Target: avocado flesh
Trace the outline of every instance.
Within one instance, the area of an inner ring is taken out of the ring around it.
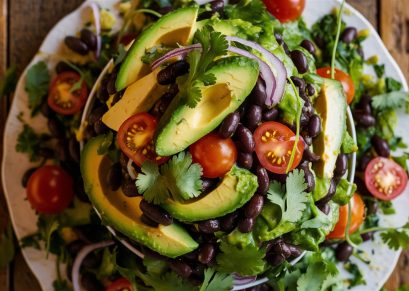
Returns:
[[[108,127],[116,131],[118,131],[123,122],[133,115],[142,112],[147,112],[152,108],[156,101],[160,99],[162,95],[166,92],[166,86],[162,86],[157,83],[157,75],[160,69],[154,71],[127,87],[122,98],[103,115],[102,120]]]
[[[112,163],[106,155],[98,155],[98,150],[101,144],[104,140],[104,136],[98,136],[87,143],[81,155],[81,171],[84,181],[85,190],[92,203],[97,210],[105,224],[111,226],[131,239],[165,256],[174,258],[190,252],[197,248],[198,244],[192,239],[185,229],[175,223],[171,225],[167,226],[160,225],[155,228],[145,225],[140,219],[142,212],[139,207],[142,198],[141,196],[130,198],[126,196],[121,190],[115,191],[109,190],[106,177],[109,169]]]
[[[346,111],[347,107],[345,94],[341,83],[335,80],[325,79],[320,93],[315,102],[314,106],[322,121],[322,130],[319,136],[314,140],[313,145],[314,152],[321,157],[320,161],[314,163],[314,170],[317,177],[317,186],[314,192],[314,199],[319,200],[327,194],[329,187],[329,182],[332,178],[338,156],[341,148],[343,135],[346,127]]]
[[[229,173],[227,173],[217,188],[203,197],[201,197],[182,203],[173,200],[169,200],[161,206],[171,214],[175,218],[181,221],[190,222],[200,221],[223,216],[236,210],[248,202],[256,191],[258,187],[257,177],[247,170],[233,166]]]
[[[146,50],[161,44],[166,46],[187,45],[191,40],[195,31],[195,27],[198,11],[198,7],[186,7],[162,16],[159,20],[150,27],[144,31],[132,45],[128,52],[126,57],[119,71],[116,83],[116,87],[117,91],[120,91],[141,78],[150,72],[149,66],[143,63],[141,59],[145,54]]]
[[[214,74],[217,82],[213,85],[207,86],[201,85],[202,98],[193,109],[185,105],[180,94],[173,100],[160,121],[156,138],[156,151],[159,156],[169,156],[184,150],[189,146],[201,138],[215,129],[224,119],[228,114],[237,110],[251,92],[256,83],[259,73],[258,64],[253,60],[243,57],[234,56],[221,59],[207,72]]]

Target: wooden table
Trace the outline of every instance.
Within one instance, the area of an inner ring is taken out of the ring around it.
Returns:
[[[3,75],[5,68],[11,65],[16,65],[19,73],[23,70],[37,51],[44,37],[56,22],[83,2],[82,0],[71,0],[67,1],[55,0],[0,0],[0,79]],[[401,67],[405,75],[409,80],[409,11],[408,0],[349,0],[349,2],[365,15],[379,31],[386,45]],[[17,254],[15,260],[7,270],[0,270],[0,290],[33,291],[40,290],[36,280],[28,268],[21,254]],[[389,290],[394,290],[401,285],[409,283],[409,260],[409,250],[402,256],[394,272],[385,287]],[[0,133],[3,130],[11,98],[3,98],[0,102]],[[7,219],[7,212],[3,195],[0,191],[0,223]],[[0,156],[2,152],[2,146],[0,142]]]

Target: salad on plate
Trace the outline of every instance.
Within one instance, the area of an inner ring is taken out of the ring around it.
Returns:
[[[36,166],[27,170],[22,180],[29,202],[38,215],[38,231],[20,241],[23,247],[43,248],[57,257],[55,290],[242,290],[341,290],[366,284],[358,265],[349,260],[353,256],[366,265],[368,260],[360,247],[379,233],[383,243],[395,250],[409,246],[409,222],[398,228],[379,227],[379,217],[395,213],[391,200],[404,193],[408,181],[407,154],[397,155],[394,151],[408,147],[395,132],[398,112],[409,111],[409,99],[400,82],[385,75],[385,67],[373,56],[364,56],[363,43],[369,33],[346,25],[342,18],[344,2],[309,28],[301,17],[306,1],[206,1],[119,1],[116,6],[119,16],[90,2],[90,17],[78,35],[65,37],[64,44],[71,53],[51,68],[45,61],[38,62],[28,69],[25,86],[32,116],[40,114],[47,118],[48,132],[36,132],[24,116],[18,116],[24,125],[15,149],[26,154]],[[364,65],[373,67],[375,76],[364,73]],[[351,274],[347,279],[340,277],[340,268]]]

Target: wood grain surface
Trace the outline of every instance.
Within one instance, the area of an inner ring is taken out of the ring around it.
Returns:
[[[0,0],[0,77],[1,79],[7,66],[16,65],[18,72],[22,71],[37,51],[44,37],[56,22],[83,2],[82,0]],[[409,77],[409,0],[349,0],[348,2],[362,12],[379,31],[387,47],[397,61],[408,80]],[[15,260],[8,269],[0,270],[0,291],[7,290],[23,291],[27,290],[34,291],[40,290],[38,284],[28,268],[22,256],[18,254]],[[394,290],[403,284],[409,284],[409,251],[402,254],[402,256],[393,274],[385,286],[387,290]],[[11,99],[11,97],[0,100],[0,133],[2,133]],[[7,211],[2,193],[0,188],[0,222],[7,220]],[[0,156],[2,152],[2,145],[0,141]]]

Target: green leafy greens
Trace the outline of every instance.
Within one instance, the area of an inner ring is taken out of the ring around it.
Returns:
[[[40,61],[28,69],[26,79],[25,89],[28,94],[28,103],[32,113],[32,116],[36,115],[42,103],[45,96],[47,95],[50,82],[50,77],[47,65],[44,61]]]

